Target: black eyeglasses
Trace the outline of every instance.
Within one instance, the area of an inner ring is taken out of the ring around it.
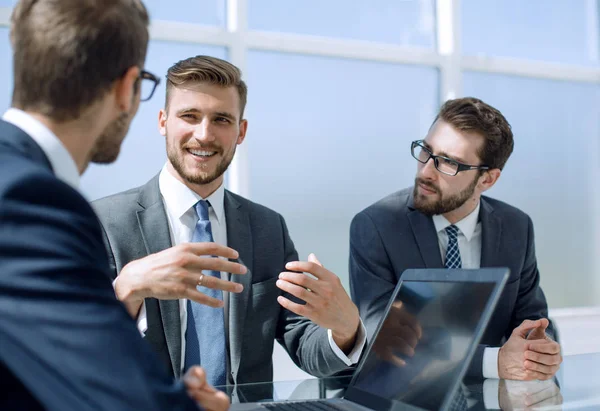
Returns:
[[[421,163],[425,164],[432,158],[434,161],[434,165],[437,170],[446,175],[455,176],[461,171],[476,170],[488,170],[490,167],[484,165],[480,166],[467,165],[446,157],[434,155],[430,150],[423,145],[423,140],[418,140],[411,143],[411,153],[414,158]]]
[[[149,72],[144,70],[140,72],[141,85],[141,89],[140,100],[142,101],[146,101],[150,100],[154,93],[157,87],[160,83],[160,78]]]

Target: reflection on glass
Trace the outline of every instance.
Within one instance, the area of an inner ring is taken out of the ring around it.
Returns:
[[[379,332],[355,382],[355,387],[362,391],[386,400],[399,401],[430,410],[437,410],[442,406],[446,396],[453,386],[476,332],[480,318],[494,289],[494,283],[404,282]]]

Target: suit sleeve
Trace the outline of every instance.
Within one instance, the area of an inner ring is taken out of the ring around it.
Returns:
[[[517,327],[526,319],[533,320],[541,318],[548,318],[548,308],[545,296],[540,286],[540,277],[535,252],[533,223],[529,217],[527,219],[527,247],[523,269],[520,276],[519,289],[511,322],[511,326],[506,332],[505,337],[508,339],[513,329]],[[553,323],[550,323],[546,331],[551,338],[556,339]]]
[[[98,221],[89,204],[76,192],[50,175],[32,173],[4,190],[0,204],[0,273],[0,358],[5,365],[48,410],[97,410],[101,409],[130,410],[190,410],[198,408],[188,397],[182,384],[173,382],[139,334],[133,321],[115,297],[108,274],[108,269]]]
[[[333,375],[349,368],[334,352],[329,344],[327,330],[313,323],[309,320],[281,307],[279,322],[277,328],[277,340],[286,350],[296,365],[306,372],[317,377],[325,377]],[[298,260],[298,254],[290,237],[284,219],[280,216],[283,233],[285,255],[282,267],[288,262]],[[285,297],[300,304],[302,302],[286,292]]]
[[[397,282],[394,270],[376,226],[369,215],[362,211],[352,219],[350,230],[350,243],[349,264],[350,286],[352,299],[358,307],[367,331],[367,339],[371,339],[393,292]]]

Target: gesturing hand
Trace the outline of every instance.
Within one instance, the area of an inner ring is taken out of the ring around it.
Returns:
[[[331,330],[334,341],[343,352],[348,353],[354,345],[360,323],[360,319],[358,309],[344,289],[339,278],[332,272],[323,267],[314,254],[310,254],[307,262],[298,261],[286,263],[286,269],[313,274],[316,279],[302,273],[288,272],[282,272],[276,285],[282,290],[306,302],[305,306],[294,302],[282,296],[278,297],[278,302],[285,308],[299,315],[304,316],[320,326]]]
[[[232,249],[212,242],[185,243],[131,262],[123,268],[115,283],[115,292],[119,300],[123,301],[132,316],[136,317],[144,298],[152,297],[165,300],[186,298],[213,307],[219,307],[223,305],[222,301],[208,296],[198,291],[196,287],[202,278],[202,286],[225,291],[239,293],[244,287],[240,284],[201,274],[203,270],[225,271],[234,274],[246,274],[246,268],[240,264],[226,260],[238,258],[238,252]]]
[[[183,377],[183,381],[189,396],[194,400],[206,411],[225,411],[229,409],[230,401],[226,394],[216,389],[206,382],[206,376],[204,370],[198,366],[194,366],[189,369]]]

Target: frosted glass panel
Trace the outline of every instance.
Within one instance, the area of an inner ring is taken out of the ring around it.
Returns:
[[[346,0],[249,0],[248,5],[249,29],[305,34],[373,41],[415,46],[434,47],[435,26],[434,0],[379,0],[375,1],[363,0],[350,2]]]
[[[464,77],[465,94],[480,97],[503,112],[513,127],[515,138],[515,149],[497,185],[489,192],[491,196],[515,205],[530,215],[535,227],[537,256],[544,289],[552,307],[600,304],[598,293],[600,259],[599,255],[600,211],[598,182],[600,177],[600,86],[596,85],[531,79],[487,74],[467,73]]]
[[[13,77],[12,60],[12,51],[9,39],[9,29],[7,28],[0,27],[0,79],[2,79],[0,82],[0,115],[10,107],[12,92]]]
[[[225,18],[226,9],[225,0],[143,0],[150,14],[151,19],[166,20],[190,23],[197,23],[206,25],[221,26],[225,26],[226,16]]]
[[[247,76],[249,88],[248,135],[244,144],[248,144],[250,167],[250,190],[252,199],[276,210],[286,218],[293,239],[302,259],[306,259],[309,252],[315,252],[325,266],[335,271],[347,286],[348,236],[351,218],[362,209],[387,194],[412,184],[417,165],[410,155],[410,142],[422,136],[435,115],[438,96],[438,73],[434,69],[400,65],[253,51],[248,55]]]
[[[121,153],[117,161],[110,165],[90,165],[82,180],[82,189],[90,200],[98,198],[143,184],[153,176],[157,174],[166,161],[166,152],[164,138],[158,131],[158,113],[164,105],[165,93],[165,76],[169,67],[179,60],[200,54],[206,54],[225,59],[226,53],[224,48],[158,41],[152,41],[150,44],[145,69],[161,78],[161,83],[150,101],[142,102],[137,115],[133,121],[128,135],[122,147]]]
[[[497,56],[512,57],[576,64],[594,65],[599,63],[598,7],[596,0],[462,0],[462,46],[465,54],[485,54]]]

